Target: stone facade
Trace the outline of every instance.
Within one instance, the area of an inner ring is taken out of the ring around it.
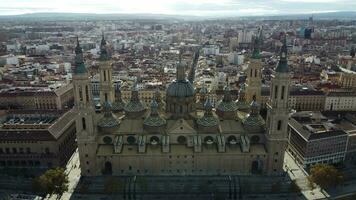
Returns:
[[[77,88],[87,88],[90,81],[87,71],[73,75],[74,91],[80,94],[75,93],[75,105],[74,109],[77,114],[77,135],[82,175],[87,176],[116,175],[206,175],[239,174],[248,175],[252,174],[279,175],[283,174],[283,159],[287,137],[286,124],[288,108],[287,100],[272,101],[269,113],[269,121],[266,125],[259,113],[260,106],[254,97],[249,109],[239,110],[239,106],[233,101],[229,87],[225,87],[223,99],[214,107],[208,93],[202,109],[196,109],[198,102],[195,98],[195,90],[185,76],[185,70],[182,64],[177,62],[177,79],[169,85],[166,92],[165,105],[160,110],[156,99],[160,99],[159,93],[154,97],[149,110],[140,100],[137,89],[133,86],[130,99],[125,105],[123,111],[117,112],[111,112],[109,99],[105,100],[105,108],[99,113],[94,112],[91,94],[81,94]],[[287,72],[277,73],[274,81],[274,86],[285,87],[285,100],[289,91],[289,77]],[[281,127],[276,128],[278,119],[283,121]],[[88,99],[79,99],[81,95],[88,96]]]

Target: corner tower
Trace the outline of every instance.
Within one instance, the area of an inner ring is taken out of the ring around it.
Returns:
[[[260,53],[260,46],[261,40],[257,35],[254,39],[254,48],[251,57],[248,69],[247,70],[247,79],[246,96],[246,100],[247,102],[251,102],[255,99],[252,98],[255,97],[257,102],[261,102],[261,98],[262,76],[261,78],[262,65]]]
[[[110,60],[111,59],[107,50],[106,41],[103,33],[100,48],[100,59],[99,57],[100,63],[99,69],[100,73],[100,101],[101,105],[103,105],[107,102],[112,103],[114,100],[114,90],[112,78],[112,68]]]
[[[94,119],[95,112],[92,95],[91,84],[89,76],[86,68],[84,62],[82,49],[79,44],[79,40],[77,38],[77,45],[75,49],[75,66],[73,76],[74,98],[75,103],[73,111],[77,113],[76,118],[76,126],[78,147],[80,159],[80,163],[83,167],[81,172],[83,176],[91,176],[96,175],[96,172],[90,170],[92,169],[96,169],[95,165],[96,165],[96,140],[96,127]]]
[[[270,97],[269,101],[267,104],[267,120],[266,124],[267,134],[267,150],[269,155],[267,164],[268,168],[268,174],[273,175],[278,175],[283,173],[283,167],[284,153],[287,146],[287,132],[289,113],[289,107],[288,103],[290,87],[290,79],[288,63],[287,57],[287,53],[286,34],[283,39],[283,45],[280,52],[280,59],[272,79]]]

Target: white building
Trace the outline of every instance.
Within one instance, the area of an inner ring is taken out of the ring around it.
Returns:
[[[351,92],[330,92],[326,97],[325,102],[325,106],[324,110],[337,111],[356,111],[356,94]]]
[[[233,52],[228,55],[228,60],[230,64],[240,65],[244,63],[244,55],[240,54],[242,53],[235,52]]]

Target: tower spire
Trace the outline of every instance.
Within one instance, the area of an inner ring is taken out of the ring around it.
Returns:
[[[256,35],[254,38],[254,46],[251,58],[256,59],[260,59],[260,38]]]
[[[109,54],[108,56],[107,45],[106,47],[107,43],[105,39],[104,34],[105,33],[102,33],[102,37],[100,47],[100,60],[105,61],[110,59]]]
[[[283,44],[280,51],[280,59],[278,64],[276,68],[276,72],[280,72],[284,73],[289,72],[288,62],[287,57],[287,36],[288,35],[284,34],[282,41]]]
[[[74,72],[75,74],[79,74],[86,73],[87,71],[84,63],[83,52],[81,47],[80,46],[79,39],[77,35],[77,44],[75,50],[75,65]]]

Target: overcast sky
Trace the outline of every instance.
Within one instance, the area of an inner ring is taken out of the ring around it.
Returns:
[[[289,14],[329,12],[334,11],[356,11],[356,0],[0,0],[0,15],[9,15],[29,13],[46,12],[92,13],[141,13],[164,14],[192,15],[203,16],[237,16],[260,15]]]

